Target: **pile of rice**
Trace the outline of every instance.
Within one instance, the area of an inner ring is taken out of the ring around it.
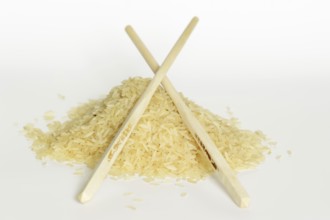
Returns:
[[[185,126],[174,104],[163,88],[159,87],[153,97],[147,109],[143,115],[109,173],[112,177],[123,177],[138,175],[149,178],[160,178],[171,177],[196,181],[201,179],[213,172],[213,168]],[[112,89],[106,98],[92,101],[72,109],[68,114],[69,119],[64,122],[55,121],[48,124],[48,131],[44,131],[29,124],[24,127],[26,136],[32,141],[32,149],[39,159],[48,158],[58,161],[85,164],[90,168],[94,168],[131,109],[146,87],[150,79],[136,77],[123,81],[121,85]],[[236,171],[254,168],[263,161],[269,149],[266,143],[266,137],[259,131],[254,132],[240,129],[235,118],[226,119],[216,115],[184,98],[185,102],[203,125],[231,167]]]

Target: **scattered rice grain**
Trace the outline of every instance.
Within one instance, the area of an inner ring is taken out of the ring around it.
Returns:
[[[74,175],[76,175],[80,176],[84,174],[84,170],[81,168],[79,168],[75,170]]]
[[[133,192],[127,192],[123,193],[124,196],[128,196],[133,195]]]
[[[58,94],[57,97],[61,100],[65,100],[65,96],[60,94]]]
[[[183,192],[179,195],[182,197],[188,196],[187,195],[187,193],[185,192]]]
[[[126,208],[133,210],[136,210],[136,207],[131,205],[127,205]]]
[[[54,119],[55,117],[55,113],[52,111],[48,111],[44,113],[44,120],[49,121]]]

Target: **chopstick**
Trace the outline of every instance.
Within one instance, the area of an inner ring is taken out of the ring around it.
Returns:
[[[161,83],[175,104],[185,124],[193,136],[196,141],[212,164],[216,171],[216,176],[226,189],[228,193],[236,204],[241,208],[249,206],[249,197],[247,193],[243,187],[238,180],[236,176],[212,140],[199,121],[195,117],[189,108],[185,103],[168,78],[166,75]],[[159,67],[158,63],[144,44],[132,27],[128,26],[125,30],[143,57],[154,73],[158,71]]]
[[[101,160],[91,177],[82,191],[77,198],[81,201],[80,202],[84,203],[90,200],[98,189],[111,168],[113,164],[122,150],[125,144],[131,133],[141,117],[149,103],[154,93],[158,87],[165,76],[168,70],[173,63],[179,53],[188,39],[198,21],[198,17],[194,17],[190,22],[164,61],[161,67],[157,71],[154,77],[150,82],[144,92],[138,100],[133,108],[119,129],[116,135],[111,142],[109,146],[105,152]]]

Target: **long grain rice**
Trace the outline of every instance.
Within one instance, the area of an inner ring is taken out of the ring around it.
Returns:
[[[214,170],[183,123],[171,99],[163,88],[159,86],[148,107],[127,142],[123,150],[114,164],[109,174],[115,177],[138,175],[145,177],[146,179],[171,177],[185,179],[194,182],[204,177]],[[26,136],[32,140],[32,149],[39,159],[48,158],[62,162],[69,162],[86,164],[89,168],[94,168],[131,109],[146,87],[150,79],[136,77],[123,81],[121,85],[112,89],[105,99],[90,101],[71,110],[68,114],[69,119],[65,122],[53,121],[48,126],[48,131],[44,131],[31,125],[25,125]],[[261,131],[252,131],[240,129],[235,118],[227,119],[216,115],[183,97],[185,102],[203,125],[231,167],[236,171],[254,168],[264,160],[264,154],[270,150],[265,144],[266,138]]]

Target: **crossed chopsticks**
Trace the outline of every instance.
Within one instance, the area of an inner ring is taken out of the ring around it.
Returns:
[[[126,26],[126,31],[129,36],[152,70],[155,75],[131,111],[113,139],[103,156],[99,164],[79,196],[79,200],[83,203],[91,199],[105,178],[124,146],[131,133],[146,109],[155,91],[161,83],[175,104],[186,126],[215,169],[216,176],[225,188],[235,203],[240,207],[247,207],[249,203],[249,197],[245,190],[240,183],[232,170],[210,137],[203,127],[186,105],[183,100],[170,81],[166,76],[168,70],[188,39],[198,21],[198,17],[194,17],[188,25],[178,40],[173,47],[161,66],[159,66],[157,62],[150,52],[143,43],[137,34],[131,26]]]

